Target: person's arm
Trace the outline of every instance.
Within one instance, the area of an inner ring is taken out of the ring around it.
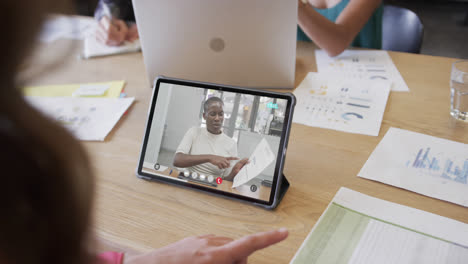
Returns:
[[[212,264],[220,264],[247,263],[248,256],[258,250],[262,249],[286,239],[288,235],[286,228],[273,231],[259,233],[247,236],[237,240],[229,238],[212,235],[205,235],[186,238],[180,241],[159,249],[152,251],[148,253],[134,256],[126,256],[122,264],[145,264],[150,263],[181,264],[197,263]]]
[[[377,8],[381,4],[381,0],[351,0],[342,12],[338,17],[335,23],[329,20],[317,12],[311,4],[305,4],[300,0],[299,1],[298,18],[298,22],[301,28],[308,37],[321,48],[325,50],[329,56],[335,56],[340,54],[348,47],[364,26]]]
[[[249,159],[248,158],[244,158],[235,164],[232,169],[228,176],[224,179],[232,182],[234,178],[238,173],[245,165],[249,163]]]
[[[225,157],[214,155],[209,154],[203,155],[195,155],[189,154],[191,150],[193,142],[199,135],[199,129],[195,127],[191,127],[185,134],[176,150],[176,154],[173,161],[173,165],[176,167],[183,168],[194,166],[205,163],[210,163],[216,166],[220,169],[227,169],[230,165],[230,160],[236,160],[239,158],[233,157]]]
[[[175,167],[183,168],[190,167],[208,162],[216,166],[220,169],[227,169],[230,165],[230,160],[236,160],[239,158],[233,157],[225,157],[214,155],[209,154],[205,155],[195,155],[180,153],[180,152],[175,155],[173,163]]]
[[[94,264],[122,264],[123,262],[124,257],[124,253],[120,252],[112,251],[108,251],[106,252],[105,252],[98,254],[98,261]]]

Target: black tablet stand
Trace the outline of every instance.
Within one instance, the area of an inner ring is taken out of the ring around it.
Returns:
[[[290,185],[288,180],[286,178],[284,174],[282,174],[282,182],[279,190],[278,203],[279,204],[286,193]]]

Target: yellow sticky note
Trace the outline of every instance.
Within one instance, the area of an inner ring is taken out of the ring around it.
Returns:
[[[23,94],[26,96],[31,96],[54,97],[65,97],[72,96],[74,92],[83,86],[98,85],[108,85],[110,86],[103,95],[95,96],[85,96],[88,97],[98,97],[115,98],[119,98],[121,92],[125,84],[125,81],[120,81],[105,82],[95,83],[73,84],[54,85],[38,86],[31,86],[23,88]]]

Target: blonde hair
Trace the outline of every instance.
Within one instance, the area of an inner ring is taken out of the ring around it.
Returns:
[[[67,131],[39,113],[26,103],[18,89],[21,85],[17,79],[20,66],[26,57],[30,54],[42,24],[50,11],[70,10],[70,2],[61,0],[0,0],[0,24],[5,25],[0,48],[2,55],[0,66],[0,143],[2,149],[0,153],[0,162],[3,178],[0,185],[0,206],[2,213],[0,220],[0,261],[8,263],[89,263],[93,260],[89,250],[92,205],[94,189],[94,179],[84,149]]]

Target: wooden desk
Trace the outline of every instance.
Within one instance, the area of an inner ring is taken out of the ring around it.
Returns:
[[[123,79],[127,81],[125,92],[130,96],[135,96],[137,101],[117,125],[104,143],[84,143],[92,159],[97,178],[96,227],[99,236],[114,243],[116,247],[143,251],[164,246],[188,236],[212,233],[238,238],[251,233],[282,227],[288,228],[291,234],[286,241],[252,255],[249,263],[288,263],[337,191],[342,186],[382,199],[423,210],[468,223],[468,209],[460,206],[373,181],[357,178],[357,174],[379,141],[391,126],[410,130],[461,142],[468,143],[468,124],[452,119],[449,114],[449,80],[451,64],[456,59],[390,52],[391,57],[410,88],[410,92],[391,92],[380,132],[378,137],[359,135],[293,124],[284,172],[290,182],[291,186],[282,202],[275,211],[269,211],[249,205],[164,184],[152,183],[135,178],[135,171],[141,144],[151,90],[148,85],[141,54],[132,54],[87,60],[77,60],[73,54],[64,60],[68,61],[47,75],[39,75],[30,84],[53,84],[104,81]],[[300,83],[309,71],[317,71],[313,44],[298,43],[296,75],[296,86]],[[68,41],[60,40],[41,52],[40,59],[30,63],[34,66],[42,66],[51,61],[49,56],[60,57],[60,47],[67,46]]]

